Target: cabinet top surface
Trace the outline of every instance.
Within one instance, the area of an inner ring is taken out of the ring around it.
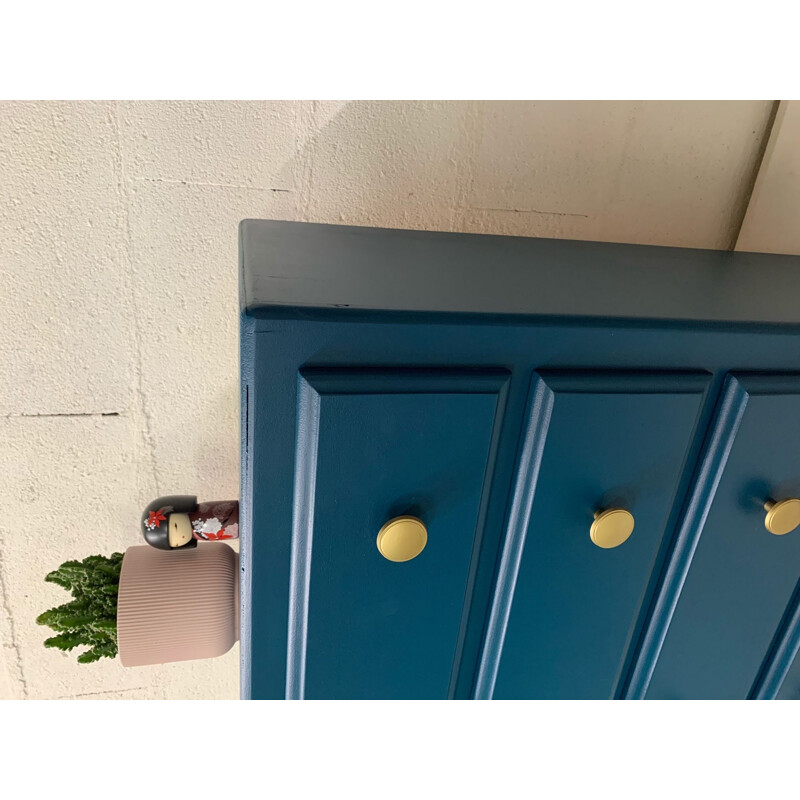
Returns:
[[[291,309],[338,309],[342,314],[355,316],[358,311],[451,313],[726,323],[800,325],[800,256],[795,256],[477,234],[388,229],[270,220],[243,220],[239,228],[240,305],[243,312],[263,317]]]

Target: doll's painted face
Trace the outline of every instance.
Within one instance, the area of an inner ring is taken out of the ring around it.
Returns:
[[[193,532],[191,523],[188,514],[184,513],[170,513],[168,521],[168,534],[169,544],[171,548],[178,548],[188,543],[193,537]]]

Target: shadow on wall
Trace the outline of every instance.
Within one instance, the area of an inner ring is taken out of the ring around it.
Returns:
[[[750,177],[771,107],[768,101],[425,101],[320,101],[299,132],[295,176],[299,219],[331,223],[701,247],[728,248],[742,195]]]
[[[392,227],[452,230],[468,183],[475,136],[476,104],[471,102],[431,102],[358,101],[343,103],[317,103],[315,113],[299,152],[299,178],[303,218],[312,221]]]
[[[176,432],[176,442],[194,442],[195,446],[190,455],[192,461],[180,472],[193,482],[186,493],[197,494],[199,502],[207,501],[239,499],[240,453],[239,418],[240,397],[238,381],[226,385],[210,399],[202,430],[206,432],[204,436],[197,437],[194,423],[190,421],[179,426]],[[236,431],[236,436],[231,436],[231,431]]]
[[[391,101],[317,102],[313,119],[300,138],[296,177],[301,198],[300,217],[307,221],[413,229],[556,236],[575,235],[575,220],[587,220],[589,215],[576,207],[594,203],[605,191],[591,186],[581,162],[589,155],[595,170],[614,186],[623,160],[627,129],[635,124],[637,103],[610,103],[450,101],[417,102]],[[624,119],[625,125],[607,125],[608,116]]]

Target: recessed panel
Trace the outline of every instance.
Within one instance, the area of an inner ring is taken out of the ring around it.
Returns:
[[[301,438],[298,464],[315,447],[316,466],[295,488],[314,504],[307,531],[295,530],[308,557],[308,581],[304,591],[302,575],[295,578],[294,606],[306,604],[305,650],[302,689],[305,698],[447,698],[476,534],[480,533],[480,515],[507,374],[451,371],[356,373],[330,371],[304,374],[311,410],[301,408],[301,414],[316,415],[315,433]],[[422,521],[427,537],[424,548],[408,560],[391,561],[378,549],[377,536],[386,522],[405,515]],[[290,646],[289,660],[301,658],[302,645]],[[301,611],[293,615],[295,636],[301,635]],[[295,569],[301,571],[305,554],[297,553]],[[290,674],[303,666],[289,663]]]
[[[494,698],[608,698],[613,694],[632,631],[643,601],[695,429],[708,378],[705,374],[596,373],[550,373],[534,379],[532,391],[551,392],[549,424],[541,425],[534,413],[528,426],[540,425],[543,449],[529,517],[493,694]],[[597,546],[590,533],[597,511],[621,509],[632,515],[633,531],[629,535],[603,537],[604,546]],[[521,495],[533,487],[518,484],[514,492]]]
[[[758,686],[759,672],[767,665],[771,649],[800,577],[800,528],[780,536],[766,530],[764,501],[800,497],[800,385],[798,378],[738,376],[738,384],[747,397],[744,411],[706,521],[648,690],[647,698],[745,699]],[[785,691],[797,691],[795,677]]]

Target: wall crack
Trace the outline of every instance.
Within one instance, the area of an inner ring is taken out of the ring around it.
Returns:
[[[122,412],[113,411],[115,412],[53,412],[31,413],[11,413],[4,415],[4,419],[19,418],[75,418],[98,417],[119,417],[123,415]]]
[[[5,553],[4,532],[0,530],[0,596],[4,613],[8,619],[10,638],[10,643],[3,643],[4,649],[12,651],[13,655],[13,664],[15,668],[17,680],[22,687],[23,699],[28,699],[29,695],[28,683],[24,673],[22,657],[14,619],[12,614],[8,588],[9,584],[4,555]]]
[[[572,217],[589,218],[590,215],[581,213],[551,211],[532,209],[504,208],[496,207],[473,207],[473,210],[480,211],[490,211],[512,213],[525,213],[545,215],[555,216]]]
[[[151,687],[145,686],[140,686],[138,687],[134,687],[122,689],[111,689],[102,691],[83,693],[71,695],[60,696],[54,699],[72,699],[95,696],[101,696],[109,694],[115,694],[146,690]]]
[[[138,176],[130,178],[130,181],[156,183],[174,185],[195,186],[239,189],[248,190],[278,193],[292,193],[292,189],[286,188],[270,187],[266,187],[218,182],[201,181],[181,179],[170,179]]]

